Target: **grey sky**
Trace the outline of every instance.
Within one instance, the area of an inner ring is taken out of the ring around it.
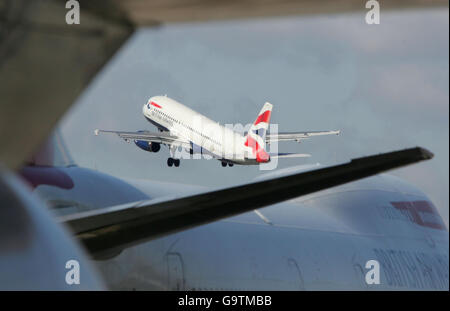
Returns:
[[[201,185],[224,186],[247,181],[262,173],[257,167],[222,168],[219,161],[184,160],[179,168],[167,168],[167,147],[156,154],[148,153],[113,136],[93,136],[94,128],[122,130],[156,130],[142,116],[142,105],[153,95],[167,95],[221,123],[252,123],[266,100],[274,105],[271,122],[279,124],[279,131],[341,129],[341,136],[321,137],[298,143],[283,143],[279,145],[280,151],[313,153],[310,159],[287,159],[278,164],[280,168],[302,164],[319,162],[326,165],[345,161],[355,157],[422,145],[436,154],[433,160],[392,172],[424,190],[436,204],[448,227],[449,203],[449,118],[449,9],[381,13],[381,25],[366,25],[363,13],[344,15],[300,17],[190,24],[177,24],[138,31],[98,76],[62,121],[62,132],[78,165],[94,168],[121,177],[159,180]]]

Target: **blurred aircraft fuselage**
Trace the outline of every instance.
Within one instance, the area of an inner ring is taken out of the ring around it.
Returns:
[[[432,202],[421,191],[390,175],[382,174],[283,203],[163,237],[126,249],[103,260],[95,261],[109,289],[121,290],[382,290],[448,290],[448,231]],[[37,194],[47,202],[54,213],[61,215],[135,201],[190,193],[204,189],[195,187],[149,181],[128,182],[99,172],[75,166],[67,167],[48,167],[30,166],[23,169],[21,173],[33,186]],[[374,267],[369,264],[374,259],[379,265],[379,284],[371,284],[370,278]]]

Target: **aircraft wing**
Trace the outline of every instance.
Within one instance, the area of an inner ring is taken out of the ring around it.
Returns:
[[[295,141],[300,142],[300,140],[309,138],[314,136],[331,135],[339,135],[341,131],[337,130],[332,130],[334,131],[321,131],[299,132],[281,132],[276,134],[272,134],[268,133],[266,136],[266,143],[270,144],[270,143],[278,141]]]
[[[273,158],[303,158],[312,156],[310,154],[294,153],[269,153],[270,157]]]
[[[101,133],[106,133],[115,134],[126,141],[135,140],[139,140],[144,141],[164,144],[169,145],[175,145],[190,148],[189,142],[177,136],[171,134],[167,132],[155,132],[143,131],[133,132],[117,131],[113,131],[101,130],[97,129],[94,131],[95,135],[99,135]]]
[[[395,168],[432,158],[433,154],[423,148],[414,148],[355,159],[347,163],[276,178],[208,192],[167,200],[159,199],[132,203],[63,216],[58,219],[68,225],[94,258],[101,259],[114,255],[127,247],[169,234],[280,202],[370,176]]]

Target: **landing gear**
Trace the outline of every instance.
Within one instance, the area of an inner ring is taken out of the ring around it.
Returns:
[[[175,167],[179,167],[180,165],[180,160],[178,159],[168,158],[167,163],[168,166],[171,167],[174,165]]]
[[[222,161],[221,163],[222,167],[226,167],[228,164],[229,167],[233,167],[234,164],[233,163],[229,163]]]

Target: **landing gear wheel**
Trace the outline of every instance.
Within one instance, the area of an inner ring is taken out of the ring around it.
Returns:
[[[229,168],[230,167],[233,167],[234,164],[232,163],[228,163]]]
[[[221,162],[222,167],[226,167],[227,165],[227,163],[225,162]]]
[[[172,166],[174,163],[174,159],[172,158],[168,158],[167,163],[168,166],[171,167],[172,167]]]
[[[179,167],[180,163],[180,160],[178,159],[174,159],[174,165],[175,167]]]

